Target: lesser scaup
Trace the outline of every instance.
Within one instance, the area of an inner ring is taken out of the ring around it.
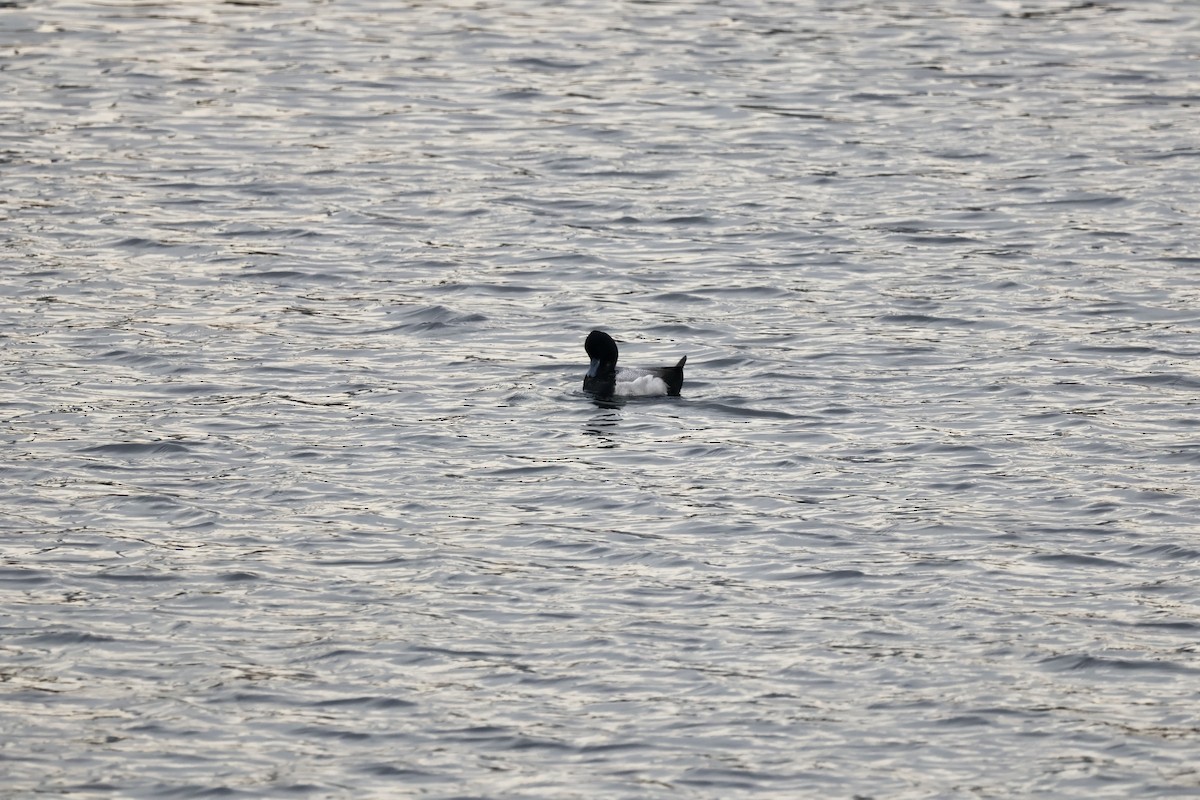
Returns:
[[[594,330],[588,336],[585,342],[585,349],[592,361],[583,383],[583,389],[601,398],[616,396],[649,396],[660,395],[679,396],[683,381],[683,369],[687,356],[682,357],[675,366],[643,369],[631,368],[617,368],[618,350],[616,342],[605,332]]]

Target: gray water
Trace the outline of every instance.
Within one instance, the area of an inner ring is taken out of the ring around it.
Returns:
[[[0,8],[0,359],[4,454],[0,469],[0,779],[5,797],[868,798],[1200,797],[1200,368],[1200,10],[1179,2],[633,2],[114,2],[10,0]],[[688,363],[683,397],[597,402],[580,391],[590,329],[611,331],[629,364]]]

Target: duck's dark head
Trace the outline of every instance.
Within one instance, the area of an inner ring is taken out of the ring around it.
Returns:
[[[615,384],[616,366],[618,358],[618,351],[616,343],[608,334],[594,329],[585,340],[585,349],[591,360],[590,366],[584,381],[583,390],[599,393],[611,393]]]

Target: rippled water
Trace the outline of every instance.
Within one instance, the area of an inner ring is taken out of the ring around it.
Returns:
[[[5,446],[0,523],[0,769],[7,796],[144,797],[725,798],[730,797],[1171,797],[1200,795],[1200,524],[1200,344],[1199,15],[1188,2],[592,2],[9,2],[0,9],[1,400]],[[597,404],[581,392],[584,335],[597,326],[615,334],[629,363],[688,363],[683,396]]]

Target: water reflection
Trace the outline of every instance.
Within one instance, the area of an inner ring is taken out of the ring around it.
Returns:
[[[583,427],[582,431],[585,436],[592,437],[597,440],[597,446],[604,449],[609,449],[618,447],[615,435],[623,417],[618,412],[625,403],[622,401],[606,401],[596,401],[596,406],[607,411],[593,415]]]

